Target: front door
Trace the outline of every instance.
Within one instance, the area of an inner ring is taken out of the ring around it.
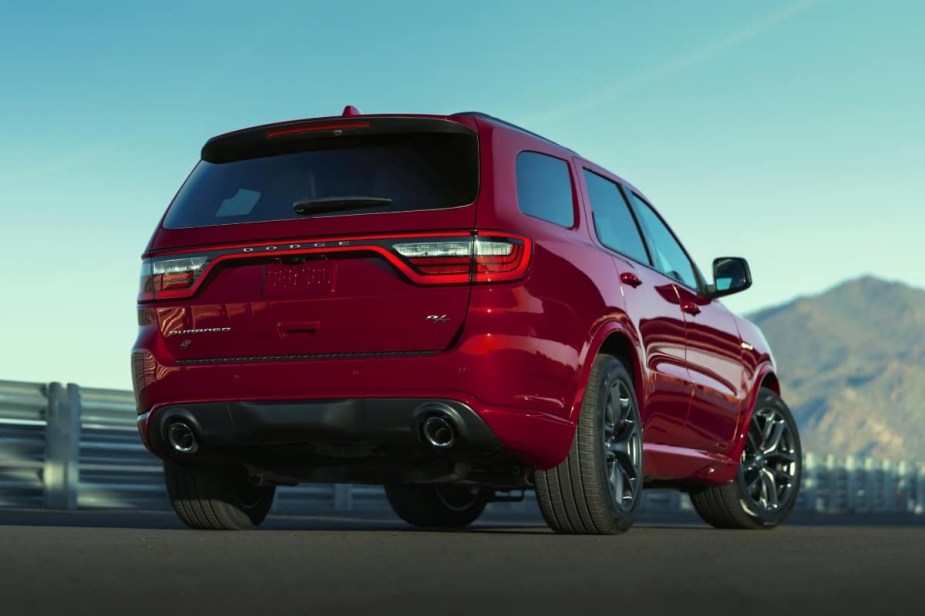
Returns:
[[[685,430],[686,446],[700,450],[728,454],[736,432],[740,414],[744,409],[745,385],[741,343],[734,317],[720,302],[708,299],[686,288],[678,287],[680,304],[686,327],[686,362],[693,385],[693,393]]]

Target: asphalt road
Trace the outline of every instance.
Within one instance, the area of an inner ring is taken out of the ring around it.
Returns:
[[[805,519],[769,532],[715,531],[688,519],[647,517],[623,537],[574,537],[553,535],[531,518],[489,517],[467,532],[417,532],[383,514],[338,518],[274,516],[260,531],[238,533],[189,531],[169,513],[93,512],[62,513],[0,510],[0,615],[73,614],[134,616],[140,614],[467,614],[550,614],[576,616],[587,613],[610,614],[925,614],[925,526],[920,519],[843,519],[836,525],[820,524],[818,519]]]

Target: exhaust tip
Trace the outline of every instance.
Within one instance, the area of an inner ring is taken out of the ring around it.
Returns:
[[[456,438],[456,431],[451,421],[444,417],[440,416],[431,416],[426,419],[423,424],[423,435],[426,442],[432,446],[439,449],[446,449],[450,448],[455,444]]]
[[[179,421],[171,423],[167,429],[167,440],[170,446],[177,452],[184,454],[191,454],[196,452],[199,448],[199,444],[191,427],[185,421]]]

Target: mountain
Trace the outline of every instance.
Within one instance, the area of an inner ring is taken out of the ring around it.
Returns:
[[[804,450],[822,454],[866,456],[899,460],[925,461],[925,291],[867,276],[841,284],[817,296],[799,298],[786,304],[763,310],[748,317],[761,328],[774,351],[784,396],[799,423]]]

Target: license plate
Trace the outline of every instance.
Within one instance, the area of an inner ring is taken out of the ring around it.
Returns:
[[[266,265],[265,290],[265,296],[269,298],[290,297],[299,297],[311,295],[328,294],[334,291],[335,266],[333,262],[327,261],[317,261],[308,263],[293,265],[274,263]]]

